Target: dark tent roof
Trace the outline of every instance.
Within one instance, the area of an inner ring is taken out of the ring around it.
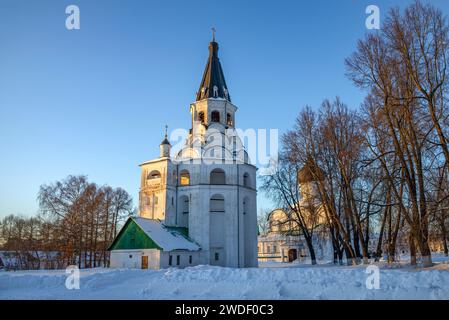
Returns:
[[[231,101],[230,95],[226,83],[221,65],[218,56],[218,43],[213,40],[209,45],[209,55],[207,63],[204,72],[203,76],[196,99],[198,101],[203,99],[212,98],[222,98],[228,100],[230,103]]]
[[[161,145],[170,145],[170,143],[168,139],[167,138],[166,136],[163,141],[162,140]]]

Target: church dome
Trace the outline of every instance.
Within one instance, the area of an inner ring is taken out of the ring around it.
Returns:
[[[325,173],[324,172],[313,160],[309,159],[303,167],[299,170],[297,176],[299,184],[300,183],[305,183],[315,181],[323,181]]]

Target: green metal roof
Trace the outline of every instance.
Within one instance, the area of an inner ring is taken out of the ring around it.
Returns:
[[[139,217],[130,217],[120,231],[108,249],[109,250],[132,249],[154,249],[170,251],[175,250],[189,250],[196,251],[202,249],[195,242],[188,237],[188,229],[184,227],[166,226],[159,220],[150,219]]]
[[[139,225],[131,218],[129,218],[116,237],[108,249],[109,250],[132,249],[155,249],[162,250],[162,248],[155,243],[146,233],[145,231],[141,229]]]

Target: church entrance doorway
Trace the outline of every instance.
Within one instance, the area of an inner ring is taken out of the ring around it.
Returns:
[[[144,269],[148,269],[148,256],[142,256],[141,259],[141,268]]]
[[[288,254],[288,258],[290,263],[291,262],[297,259],[297,250],[295,249],[289,249]]]

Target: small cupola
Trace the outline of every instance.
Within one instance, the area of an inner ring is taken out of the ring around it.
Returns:
[[[165,126],[165,133],[164,138],[160,145],[160,157],[170,157],[171,145],[168,139],[167,131],[169,127]]]

